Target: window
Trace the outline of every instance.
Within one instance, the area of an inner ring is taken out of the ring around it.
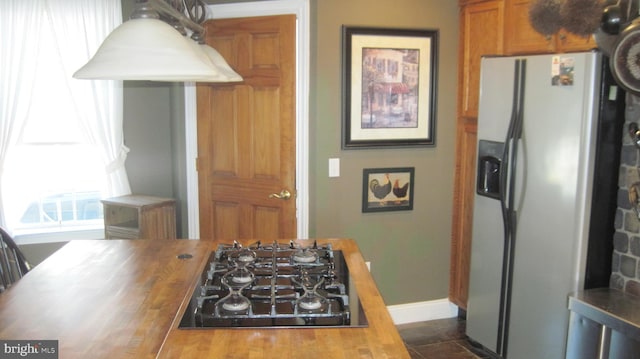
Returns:
[[[0,5],[0,23],[10,23],[13,27],[0,53],[0,61],[8,65],[5,72],[0,68],[0,83],[6,84],[0,90],[0,100],[5,108],[0,114],[0,146],[0,210],[0,225],[6,226],[15,235],[69,231],[101,228],[103,215],[100,198],[128,193],[128,182],[126,176],[114,180],[111,176],[122,176],[127,150],[123,143],[122,124],[122,84],[114,81],[93,81],[72,79],[71,74],[88,60],[108,33],[121,22],[120,0],[104,0],[92,2],[92,7],[87,7],[85,0],[8,0]],[[14,51],[6,51],[10,44],[15,46]]]
[[[101,225],[102,212],[93,210],[94,215],[88,215],[84,213],[87,201],[94,203],[99,201],[104,191],[104,169],[97,146],[90,144],[83,133],[80,122],[82,120],[74,109],[74,103],[67,82],[54,37],[48,17],[44,17],[41,35],[40,59],[35,70],[35,78],[28,114],[15,146],[11,147],[7,153],[2,180],[4,207],[11,210],[5,211],[7,226],[17,233],[47,230],[65,230],[73,227],[90,225],[94,227]]]

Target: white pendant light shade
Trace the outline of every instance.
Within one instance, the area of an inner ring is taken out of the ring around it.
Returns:
[[[210,76],[197,80],[199,82],[234,82],[243,81],[242,77],[231,68],[219,52],[210,46],[193,42],[193,44],[196,48],[196,50],[204,53],[217,69],[218,73],[212,76]]]
[[[184,82],[185,81],[206,81],[210,78],[216,78],[216,81],[239,81],[243,80],[223,60],[225,67],[218,69],[209,57],[197,43],[182,35],[170,25],[160,20],[151,18],[140,18],[127,21],[114,30],[105,40],[91,60],[84,66],[74,73],[73,77],[79,79],[141,80]],[[232,77],[228,74],[229,70],[238,77],[231,80],[223,80]]]

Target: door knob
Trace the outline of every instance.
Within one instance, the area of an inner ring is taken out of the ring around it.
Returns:
[[[269,195],[269,198],[274,198],[278,199],[287,200],[291,198],[291,194],[288,190],[284,189],[279,193],[273,193]]]

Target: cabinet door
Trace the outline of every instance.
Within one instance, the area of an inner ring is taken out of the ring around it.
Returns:
[[[530,23],[529,14],[530,0],[510,0],[506,1],[505,17],[505,53],[513,55],[518,54],[549,53],[555,52],[555,36],[545,36],[534,30]]]
[[[556,34],[548,36],[543,35],[534,30],[530,23],[529,16],[529,9],[531,0],[505,0],[505,53],[510,55],[544,53],[556,53],[585,51],[597,47],[593,36],[585,37],[581,37],[567,32],[566,30],[562,29]]]
[[[461,45],[459,57],[461,58],[459,76],[461,80],[461,85],[459,89],[459,114],[468,117],[477,117],[478,105],[478,97],[480,73],[480,60],[483,55],[499,55],[503,53],[503,29],[504,9],[502,1],[486,1],[488,2],[471,3],[461,8]]]
[[[556,44],[557,52],[572,52],[585,51],[593,49],[597,47],[597,45],[593,36],[583,37],[573,34],[569,33],[562,29],[556,36]]]
[[[456,138],[456,176],[454,192],[454,208],[452,220],[452,239],[449,295],[450,301],[462,309],[466,309],[468,294],[473,211],[474,191],[475,187],[477,128],[477,118],[460,118],[458,124]]]

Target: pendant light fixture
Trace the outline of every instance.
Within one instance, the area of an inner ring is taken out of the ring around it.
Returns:
[[[190,4],[186,4],[187,0],[181,0],[182,4],[172,6],[161,0],[136,0],[135,8],[129,20],[122,24],[109,34],[90,61],[74,73],[73,77],[79,79],[140,80],[179,82],[191,81],[196,82],[229,82],[242,81],[241,76],[234,71],[217,51],[203,42],[204,29],[198,22],[204,21],[204,11],[206,7],[202,0],[189,0]],[[184,8],[188,8],[189,19],[183,14]],[[187,33],[185,26],[192,33],[190,38]]]

